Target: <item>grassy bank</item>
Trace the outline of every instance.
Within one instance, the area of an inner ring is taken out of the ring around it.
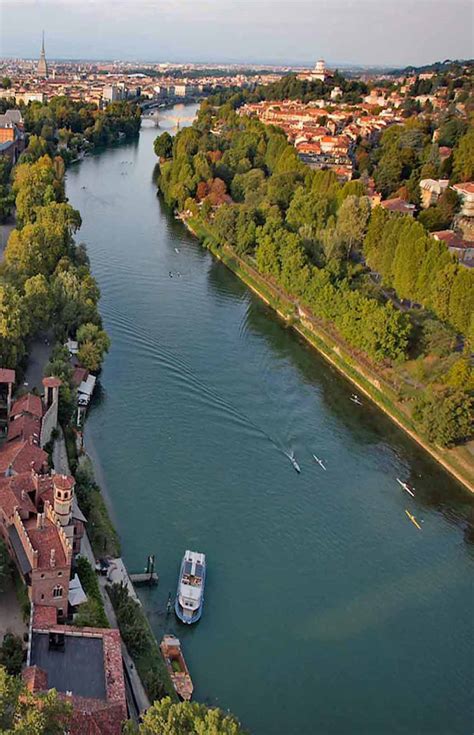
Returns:
[[[220,260],[315,348],[335,367],[343,374],[380,408],[401,428],[422,447],[454,477],[470,491],[474,493],[474,472],[472,458],[467,447],[457,447],[453,449],[445,449],[431,445],[415,425],[405,406],[398,400],[396,391],[369,367],[350,354],[341,341],[333,337],[325,330],[317,325],[310,315],[301,316],[297,304],[289,296],[284,294],[257,273],[255,269],[234,253],[230,247],[223,248],[218,246],[210,231],[201,220],[193,217],[184,223],[192,233]]]
[[[130,597],[126,586],[118,584],[107,586],[107,591],[114,609],[122,638],[129,652],[133,659],[138,673],[151,702],[169,695],[173,701],[179,701],[165,665],[156,639],[151,629],[149,622],[141,605],[135,600]]]
[[[113,524],[99,486],[96,482],[92,463],[88,455],[81,455],[76,473],[76,493],[79,506],[87,518],[87,532],[94,554],[96,558],[108,556],[119,557],[121,552],[119,536]]]
[[[89,560],[81,556],[77,560],[77,572],[83,589],[87,596],[88,600],[79,607],[79,610],[74,620],[74,624],[78,626],[86,626],[102,628],[106,628],[110,627],[107,619],[96,573],[89,561]]]

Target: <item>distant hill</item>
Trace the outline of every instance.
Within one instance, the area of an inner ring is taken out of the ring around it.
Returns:
[[[435,73],[442,73],[455,70],[456,68],[474,65],[474,59],[466,60],[453,60],[447,59],[443,61],[438,61],[428,65],[420,66],[409,66],[402,68],[396,68],[388,70],[386,73],[399,76],[402,75],[409,75],[432,72]]]

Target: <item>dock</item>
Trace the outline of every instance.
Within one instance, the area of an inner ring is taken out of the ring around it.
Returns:
[[[141,585],[154,585],[158,584],[159,578],[156,572],[147,573],[149,572],[144,572],[142,573],[135,573],[137,574],[130,573],[129,577],[133,584],[138,586]]]
[[[150,586],[158,584],[158,574],[154,571],[155,567],[155,555],[149,555],[147,559],[147,565],[143,573],[132,573],[128,575],[132,583],[137,586],[142,585],[150,585]]]

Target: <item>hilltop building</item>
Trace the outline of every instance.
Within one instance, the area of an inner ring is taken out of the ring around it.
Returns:
[[[42,40],[42,44],[40,56],[37,67],[37,75],[42,78],[48,78],[48,68],[45,53],[44,36],[44,32],[43,30]]]
[[[310,81],[319,81],[324,82],[333,75],[326,67],[324,59],[319,59],[316,63],[313,69],[309,71],[305,71],[298,75],[299,79]]]

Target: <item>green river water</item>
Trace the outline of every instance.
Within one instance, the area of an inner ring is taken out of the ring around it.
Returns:
[[[474,509],[473,499],[367,400],[359,407],[350,401],[352,386],[308,346],[221,264],[211,257],[160,202],[153,181],[155,128],[143,124],[139,140],[92,156],[67,172],[67,193],[84,220],[78,239],[87,243],[93,271],[102,291],[101,313],[113,343],[101,377],[101,386],[86,424],[86,444],[96,459],[129,570],[141,571],[150,552],[156,554],[159,587],[139,593],[158,639],[166,630],[179,634],[194,682],[196,699],[233,711],[254,735],[467,735],[473,731]],[[186,547],[207,553],[208,575],[204,613],[198,625],[188,628],[164,614],[168,592],[175,592],[180,560]],[[189,125],[196,107],[180,107],[164,112],[162,127],[172,129],[177,117]],[[409,479],[416,488],[415,500],[400,488],[395,478]],[[293,450],[302,470],[299,476],[284,453]],[[423,524],[421,532],[406,518],[406,508]],[[314,463],[313,453],[326,460],[327,472]]]

